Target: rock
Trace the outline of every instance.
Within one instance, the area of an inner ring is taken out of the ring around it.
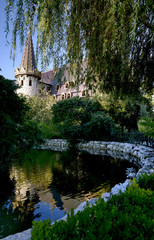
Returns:
[[[105,202],[109,200],[111,197],[113,195],[109,192],[107,192],[103,194],[102,198],[103,198]]]
[[[127,176],[127,178],[133,180],[131,179],[136,178],[136,174],[134,173],[129,173]]]

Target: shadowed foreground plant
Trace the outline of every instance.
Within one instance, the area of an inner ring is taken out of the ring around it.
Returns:
[[[71,239],[78,240],[84,239],[85,240],[90,240],[115,239],[113,240],[122,239],[130,239],[147,240],[152,239],[154,226],[153,219],[153,203],[154,195],[152,191],[148,189],[143,189],[147,187],[145,183],[144,187],[141,180],[142,178],[137,182],[134,180],[131,186],[127,189],[125,193],[120,193],[119,195],[115,195],[106,203],[103,199],[99,199],[95,206],[94,205],[90,208],[87,203],[87,206],[83,212],[78,212],[75,216],[73,209],[70,215],[67,216],[67,221],[60,220],[62,221],[56,222],[52,227],[50,220],[43,221],[37,222],[33,222],[33,228],[31,233],[32,237],[32,240],[36,239],[43,240],[53,239],[54,240],[67,240]],[[151,176],[146,176],[147,182],[148,183],[148,179],[153,179],[154,177],[153,175]],[[151,184],[153,182],[150,180]],[[139,186],[142,185],[142,188]]]

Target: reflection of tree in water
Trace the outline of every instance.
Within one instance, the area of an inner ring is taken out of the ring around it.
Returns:
[[[39,216],[34,215],[35,205],[35,204],[39,202],[39,199],[37,194],[33,194],[32,198],[29,193],[29,196],[27,193],[27,198],[25,201],[21,201],[10,203],[10,201],[6,202],[5,204],[3,203],[0,204],[0,237],[4,237],[11,234],[25,230],[28,228],[32,227],[32,221],[36,218],[40,216],[38,215]]]
[[[20,162],[15,161],[10,170],[10,178],[8,174],[5,176],[0,175],[1,184],[0,195],[0,237],[15,233],[31,227],[31,223],[33,219],[40,216],[34,216],[34,212],[40,212],[39,209],[35,211],[35,206],[39,207],[39,202],[47,203],[51,206],[56,206],[61,209],[73,207],[74,203],[74,198],[77,202],[84,199],[90,193],[90,197],[94,196],[93,193],[100,191],[100,194],[107,191],[117,183],[125,180],[125,169],[128,167],[132,167],[132,164],[126,161],[114,159],[114,158],[103,156],[99,156],[91,155],[87,153],[73,152],[72,151],[60,153],[45,151],[32,152],[32,153]],[[6,193],[2,195],[1,189]],[[15,186],[13,182],[9,179],[14,180]]]
[[[55,205],[61,210],[65,209],[63,207],[63,202],[62,202],[60,194],[53,188],[51,186],[51,192],[55,201]]]
[[[9,167],[4,168],[6,169],[2,168],[4,169],[0,169],[0,202],[7,200],[9,197],[10,196],[13,194],[14,188],[15,183],[13,179],[11,180],[9,175],[10,175],[9,171]]]
[[[55,188],[60,194],[65,195],[76,196],[77,194],[81,194],[82,191],[85,195],[89,192],[93,192],[97,191],[99,187],[105,191],[109,191],[116,183],[121,182],[125,180],[125,169],[128,167],[133,165],[127,161],[121,160],[106,156],[90,155],[92,154],[77,152],[73,152],[69,151],[69,152],[62,153],[61,158],[60,156],[59,161],[63,167],[59,169],[55,168],[53,172],[53,178],[51,188]]]

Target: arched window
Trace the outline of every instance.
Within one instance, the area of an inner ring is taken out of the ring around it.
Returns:
[[[30,78],[29,82],[29,86],[32,86],[32,80]]]
[[[65,100],[65,95],[63,93],[61,96],[62,101],[64,98]]]
[[[58,91],[60,87],[60,85],[58,83],[56,86],[56,91]]]
[[[67,93],[67,99],[71,98],[71,94],[69,93]]]
[[[86,91],[84,89],[82,92],[82,96],[85,96],[86,95]]]
[[[69,83],[67,83],[69,82],[65,83],[65,88],[68,89],[69,87]]]
[[[51,86],[47,86],[47,91],[50,92],[51,92]]]
[[[23,86],[23,80],[21,80],[21,86]]]

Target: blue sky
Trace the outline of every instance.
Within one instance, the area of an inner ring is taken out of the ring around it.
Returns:
[[[22,52],[18,50],[16,54],[16,57],[15,62],[13,67],[13,60],[10,59],[10,55],[11,45],[7,44],[7,42],[5,36],[5,14],[4,10],[5,6],[5,0],[3,0],[2,2],[1,0],[0,13],[0,67],[2,71],[0,71],[0,75],[3,75],[5,78],[10,79],[14,79],[14,72],[15,68],[20,66],[21,56],[22,58]],[[11,38],[11,34],[10,33],[8,40],[9,42]]]
[[[11,32],[9,35],[8,39],[6,40],[5,35],[5,10],[4,12],[5,4],[5,0],[0,0],[1,1],[0,6],[0,67],[2,71],[0,71],[0,75],[2,75],[7,79],[15,79],[14,75],[14,71],[15,69],[20,67],[20,64],[24,47],[23,45],[22,49],[18,41],[17,44],[17,46],[15,62],[13,64],[13,61],[10,57],[11,43],[6,43],[8,42],[6,41],[10,42],[11,38]],[[33,37],[33,42],[34,50],[35,52],[36,46],[36,36]],[[38,70],[41,71],[40,67],[38,65]]]

